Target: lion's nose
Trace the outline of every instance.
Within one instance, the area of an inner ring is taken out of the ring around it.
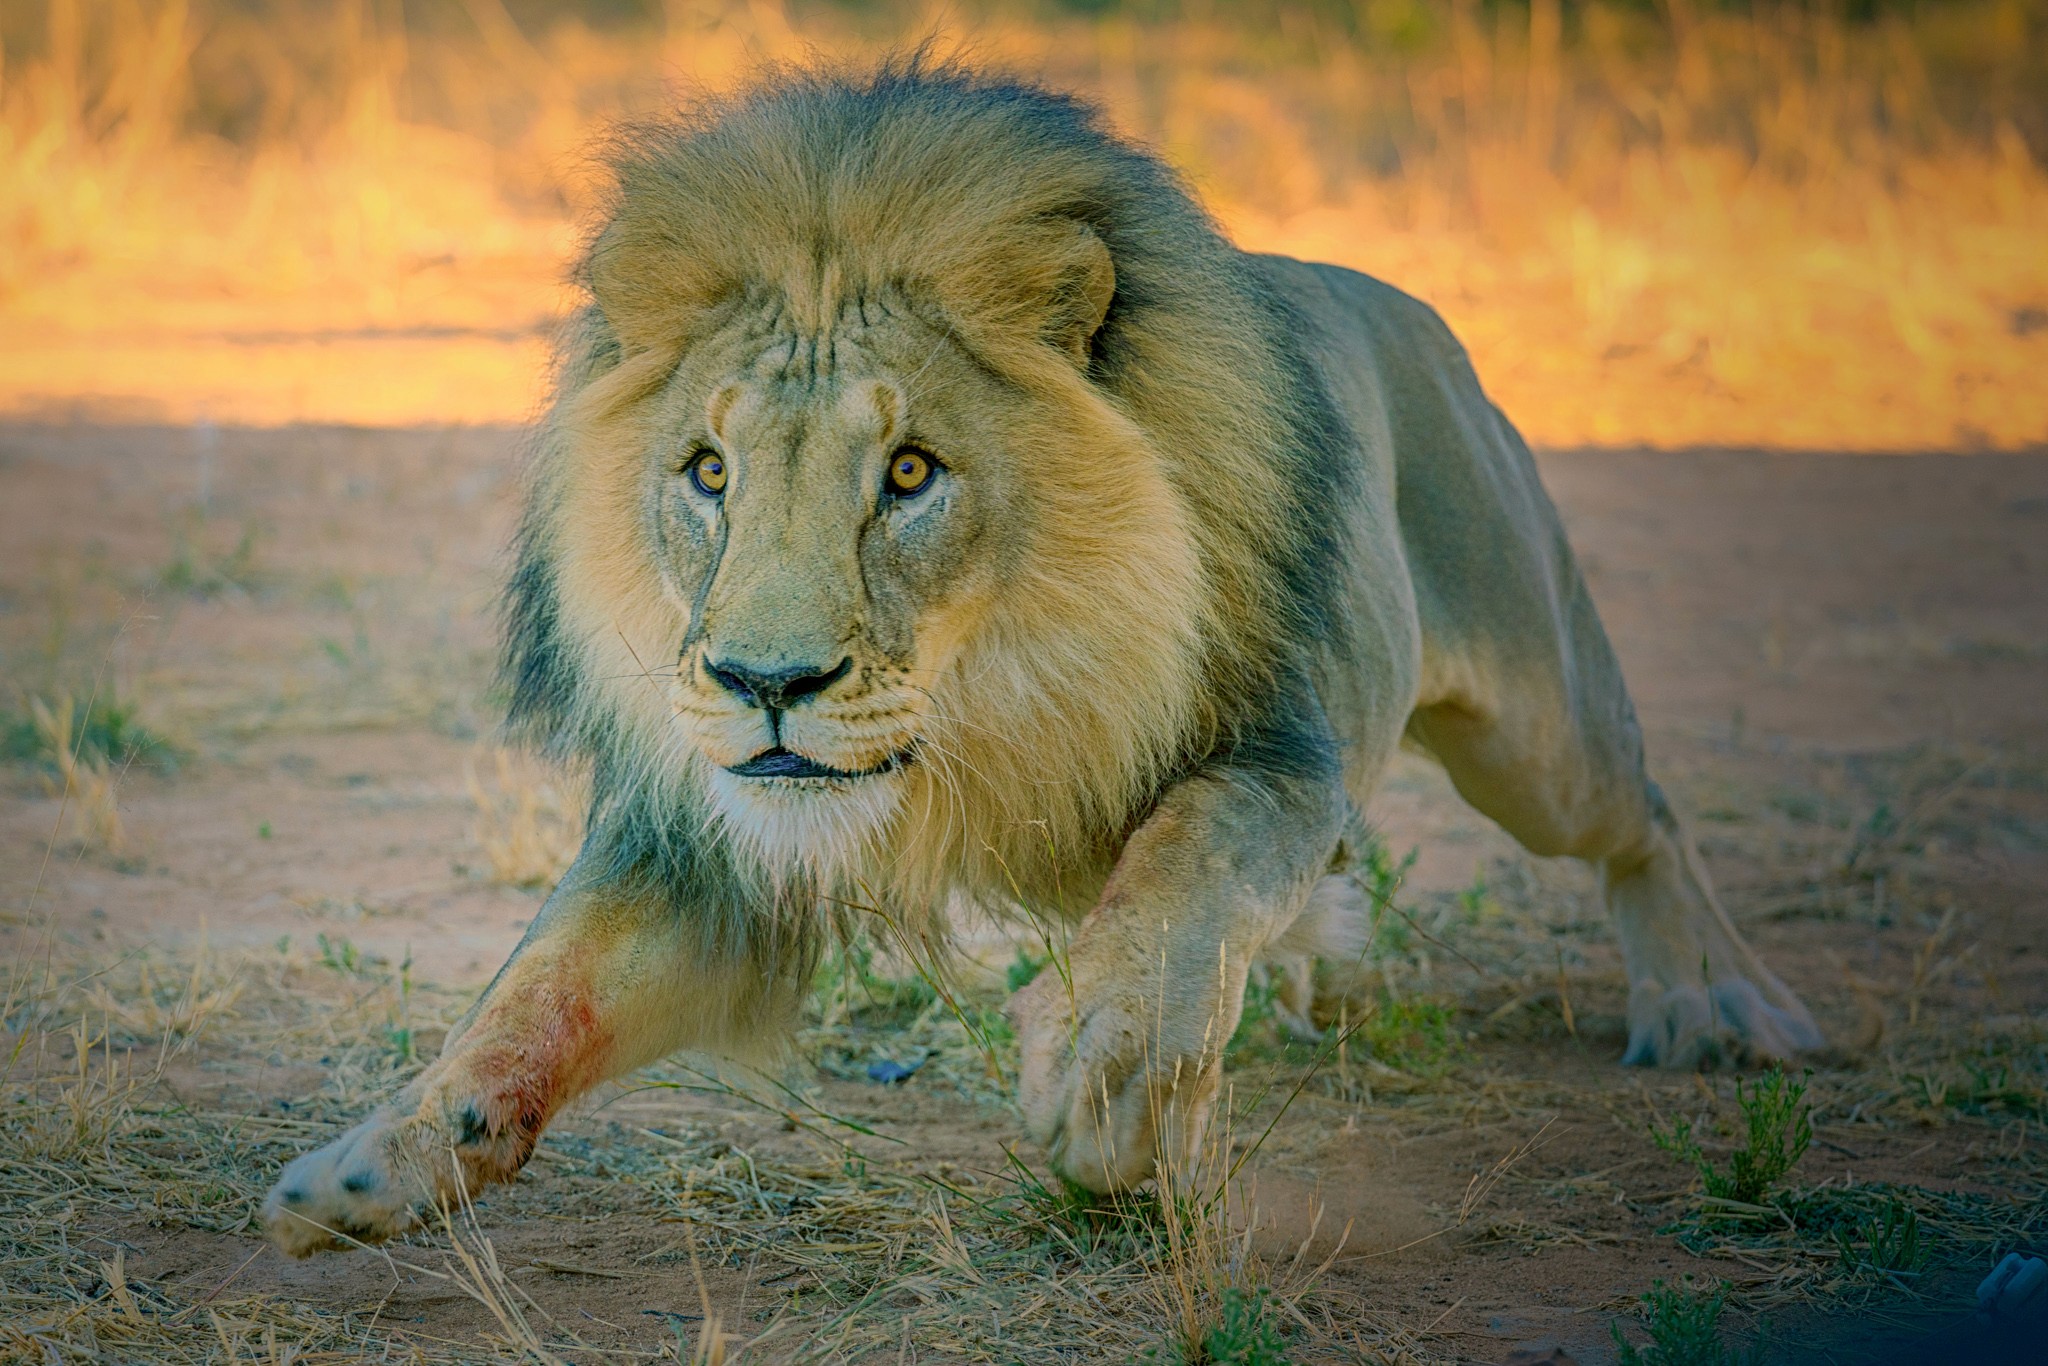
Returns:
[[[762,669],[734,661],[706,662],[707,673],[719,684],[747,704],[772,710],[784,710],[826,689],[850,672],[851,661],[849,656],[827,670],[806,664],[779,670]]]

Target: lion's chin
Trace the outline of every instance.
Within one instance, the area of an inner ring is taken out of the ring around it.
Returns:
[[[731,845],[776,880],[806,880],[821,889],[849,882],[876,847],[902,797],[903,779],[894,767],[861,776],[807,777],[747,777],[714,765],[706,787],[717,822]]]

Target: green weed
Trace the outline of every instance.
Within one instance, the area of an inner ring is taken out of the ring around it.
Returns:
[[[181,755],[174,744],[139,721],[135,704],[107,696],[73,697],[68,708],[67,751],[81,763],[117,769],[140,765],[172,768]],[[51,727],[38,722],[34,711],[39,703],[53,716],[67,714],[62,697],[53,704],[34,698],[19,711],[0,714],[0,759],[31,762],[54,774],[63,767],[52,743]]]
[[[1213,1248],[1225,1195],[1219,1190],[1205,1195],[1171,1186],[1144,1193],[1097,1194],[1058,1175],[1047,1182],[1011,1153],[1006,1164],[1010,1185],[1006,1195],[982,1205],[982,1213],[1012,1230],[1038,1229],[1043,1251],[1100,1265],[1137,1264],[1154,1267],[1175,1283],[1192,1248]],[[1199,1335],[1187,1334],[1176,1344],[1150,1349],[1140,1360],[1196,1366],[1288,1366],[1289,1360],[1267,1287],[1248,1288],[1236,1284],[1194,1290],[1192,1304],[1213,1303],[1216,1317]]]
[[[1643,1326],[1651,1341],[1646,1347],[1637,1347],[1624,1336],[1619,1321],[1610,1323],[1610,1331],[1618,1349],[1620,1366],[1741,1366],[1762,1361],[1760,1344],[1745,1353],[1727,1347],[1722,1342],[1720,1324],[1729,1288],[1726,1282],[1719,1282],[1710,1290],[1697,1289],[1689,1280],[1673,1286],[1659,1280],[1641,1297]]]
[[[1877,1214],[1858,1223],[1853,1233],[1843,1228],[1836,1228],[1835,1239],[1844,1269],[1871,1275],[1908,1275],[1916,1273],[1925,1266],[1931,1249],[1923,1242],[1918,1215],[1900,1200],[1892,1197]]]
[[[368,962],[357,946],[343,935],[331,939],[324,933],[318,933],[316,939],[321,965],[345,976],[359,976],[365,971]]]
[[[1160,1200],[1148,1194],[1119,1193],[1098,1194],[1055,1171],[1048,1182],[1006,1147],[1004,1170],[1009,1186],[1003,1195],[981,1207],[997,1224],[1016,1229],[1041,1229],[1047,1241],[1070,1254],[1088,1257],[1101,1251],[1116,1259],[1154,1260],[1165,1246]]]
[[[158,576],[159,586],[167,591],[186,594],[203,599],[217,598],[234,592],[253,593],[261,586],[262,575],[256,563],[258,533],[255,525],[245,527],[234,547],[223,554],[211,552],[199,542],[192,527],[181,528],[177,534],[172,560]]]
[[[354,619],[351,640],[345,644],[331,637],[322,636],[317,642],[328,660],[344,673],[369,673],[374,671],[377,665],[376,653],[369,639],[367,623],[359,612]]]
[[[1399,956],[1409,950],[1413,927],[1407,917],[1394,909],[1394,898],[1419,857],[1419,847],[1413,848],[1397,863],[1392,860],[1383,841],[1375,835],[1368,834],[1364,841],[1363,853],[1349,874],[1362,885],[1372,908],[1372,926],[1369,939],[1375,957]]]
[[[1239,1023],[1226,1048],[1226,1058],[1233,1062],[1252,1059],[1269,1060],[1286,1056],[1292,1042],[1278,1029],[1275,1005],[1279,989],[1279,982],[1254,971],[1247,980]]]
[[[385,1026],[385,1041],[396,1056],[395,1066],[403,1067],[416,1061],[418,1056],[410,1016],[413,983],[411,975],[412,959],[409,949],[399,968],[398,998],[391,1022]]]
[[[1926,1110],[1952,1109],[1963,1114],[1982,1118],[2007,1117],[2037,1121],[2048,1120],[2048,1085],[2044,1085],[2044,1076],[2048,1076],[2048,1051],[2037,1046],[2030,1057],[2024,1050],[2010,1047],[1995,1051],[1987,1046],[1978,1056],[1961,1058],[1960,1076],[1956,1071],[1908,1073],[1901,1078],[1920,1107]]]
[[[1456,895],[1462,922],[1468,926],[1478,924],[1490,914],[1498,912],[1498,904],[1493,898],[1482,870],[1476,872],[1471,886]]]
[[[928,974],[914,971],[906,977],[892,977],[875,970],[875,947],[865,936],[855,935],[838,944],[822,963],[813,985],[823,1018],[844,1020],[868,1026],[904,1025],[917,1018],[938,1000],[938,990]]]
[[[1288,1366],[1285,1341],[1280,1336],[1264,1290],[1246,1292],[1236,1287],[1224,1290],[1220,1321],[1209,1330],[1202,1343],[1203,1360],[1216,1366]]]
[[[1354,1038],[1368,1048],[1372,1056],[1394,1069],[1417,1075],[1436,1075],[1463,1050],[1463,1038],[1455,1026],[1456,1008],[1447,1002],[1420,997],[1395,998],[1389,993],[1384,994],[1379,1008],[1361,1024]]]
[[[1044,956],[1033,954],[1020,944],[1016,951],[1016,956],[1005,970],[1005,980],[1008,991],[1013,994],[1033,981],[1049,960]]]
[[[1781,1068],[1774,1068],[1747,1088],[1739,1077],[1736,1081],[1737,1102],[1745,1123],[1745,1144],[1731,1155],[1725,1172],[1708,1159],[1687,1118],[1676,1119],[1667,1128],[1652,1124],[1650,1134],[1658,1147],[1695,1167],[1708,1198],[1751,1206],[1761,1206],[1783,1177],[1796,1165],[1813,1139],[1809,1104],[1805,1101],[1806,1081],[1788,1079]]]

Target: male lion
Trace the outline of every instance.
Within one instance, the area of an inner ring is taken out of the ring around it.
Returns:
[[[775,1035],[803,991],[837,899],[884,905],[936,939],[954,896],[1077,921],[1067,974],[1046,973],[1014,998],[1026,1126],[1064,1174],[1096,1190],[1129,1187],[1201,1135],[1253,960],[1343,941],[1360,907],[1341,878],[1348,836],[1403,739],[1439,758],[1462,794],[1537,854],[1577,856],[1598,868],[1630,977],[1628,1062],[1688,1066],[1715,1055],[1782,1057],[1821,1042],[1812,1019],[1728,922],[1645,764],[1622,676],[1526,448],[1429,308],[1362,274],[1234,249],[1161,163],[1113,137],[1081,102],[1033,87],[912,60],[863,76],[787,72],[694,117],[623,134],[612,155],[617,187],[582,268],[589,299],[568,341],[521,528],[506,618],[512,725],[594,774],[587,843],[519,946],[430,1068],[353,1131],[287,1167],[264,1208],[271,1237],[293,1255],[401,1233],[429,1203],[513,1177],[558,1109],[591,1086],[680,1049],[735,1050]]]

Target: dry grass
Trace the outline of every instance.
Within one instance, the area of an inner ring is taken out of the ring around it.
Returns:
[[[522,1290],[476,1211],[465,1204],[389,1253],[395,1268],[441,1281],[488,1312],[492,1327],[468,1347],[266,1296],[190,1296],[134,1277],[121,1260],[124,1231],[142,1224],[248,1237],[267,1175],[288,1154],[328,1137],[402,1079],[408,1064],[392,1037],[408,1010],[451,1016],[459,1002],[434,991],[408,1002],[400,979],[342,972],[317,957],[207,955],[169,969],[141,952],[94,964],[63,950],[42,969],[18,964],[4,1014],[15,1043],[0,1091],[0,1360],[110,1350],[149,1361],[322,1360],[330,1353],[391,1350],[413,1360],[611,1360]],[[1248,1195],[1218,1179],[1232,1153],[1227,1131],[1202,1154],[1204,1180],[1169,1178],[1154,1199],[1100,1203],[1045,1183],[1022,1163],[995,1174],[921,1160],[915,1149],[829,1114],[805,1082],[738,1088],[685,1064],[670,1064],[648,1080],[711,1095],[735,1109],[794,1113],[798,1134],[768,1150],[743,1149],[705,1123],[612,1134],[597,1161],[652,1191],[654,1217],[681,1227],[662,1260],[687,1265],[701,1288],[704,1265],[754,1265],[764,1278],[808,1277],[791,1304],[765,1322],[729,1322],[706,1296],[700,1324],[680,1327],[671,1355],[691,1362],[836,1361],[913,1342],[922,1356],[1059,1352],[1128,1357],[1166,1341],[1198,1342],[1227,1289],[1270,1286],[1292,1333],[1327,1336],[1329,1314],[1305,1315],[1321,1266],[1303,1253],[1270,1268],[1250,1249]],[[325,1059],[328,1084],[280,1114],[193,1101],[181,1062],[235,1069],[268,1052]],[[160,1001],[170,972],[190,983],[172,1020],[152,1039],[134,1002]],[[982,1046],[956,1025],[932,1037],[965,1075]],[[541,1203],[552,1173],[596,1165],[573,1138],[541,1164]],[[822,1051],[835,1029],[817,1016],[802,1042]],[[97,1022],[107,1001],[126,1010],[113,1029]],[[606,1179],[614,1203],[631,1189]]]
[[[53,704],[37,697],[30,704],[34,724],[57,775],[51,782],[52,794],[60,799],[60,836],[86,848],[96,848],[118,857],[126,847],[126,834],[117,803],[118,771],[102,758],[86,754],[82,742],[74,739],[74,700],[66,695]]]
[[[132,1278],[125,1265],[124,1238],[149,1227],[249,1237],[265,1183],[280,1160],[334,1134],[401,1078],[410,1053],[400,1040],[403,1022],[424,1004],[399,977],[363,982],[313,958],[196,953],[165,968],[143,950],[95,963],[61,947],[41,963],[15,963],[2,1013],[11,1046],[0,1086],[0,1361],[113,1358],[126,1361],[306,1363],[355,1360],[378,1348],[412,1361],[559,1360],[529,1322],[530,1305],[508,1280],[472,1209],[446,1212],[441,1239],[427,1243],[440,1267],[406,1264],[407,1270],[442,1279],[492,1312],[501,1330],[473,1346],[379,1329],[375,1314],[331,1313],[275,1296],[228,1293],[242,1268],[202,1296]],[[190,1098],[191,1067],[207,1064],[247,1067],[275,1050],[328,1061],[329,1083],[282,1114],[211,1108]],[[428,991],[424,1006],[452,1018],[454,998]],[[168,1007],[162,985],[167,979],[186,982]]]
[[[489,786],[479,779],[473,761],[467,773],[468,790],[477,809],[476,840],[484,851],[488,880],[501,885],[525,888],[551,887],[569,867],[582,841],[581,806],[572,801],[565,802],[555,783],[531,757],[499,749],[492,751],[494,779]]]
[[[558,282],[593,184],[582,150],[607,119],[734,82],[754,58],[870,54],[928,33],[1100,97],[1120,124],[1176,159],[1246,244],[1360,265],[1423,295],[1450,315],[1503,404],[1540,444],[1731,444],[1878,449],[2036,443],[2048,438],[2048,399],[2035,381],[2048,340],[2048,271],[2037,230],[2047,211],[2044,12],[2037,0],[1968,0],[1844,19],[1835,7],[1705,8],[1374,0],[1207,8],[1107,4],[1089,15],[995,1],[959,7],[671,0],[652,18],[560,11],[523,27],[495,0],[396,22],[372,5],[234,7],[203,0],[54,0],[9,11],[0,122],[0,309],[10,332],[1,404],[122,403],[182,420],[395,422],[524,419],[538,395],[545,325],[568,301]]]
[[[138,1278],[121,1251],[142,1227],[248,1240],[261,1189],[279,1161],[335,1133],[409,1073],[411,1022],[453,1018],[461,999],[364,966],[283,954],[88,955],[60,946],[42,963],[16,964],[3,1015],[14,1042],[0,1097],[0,1360],[95,1352],[148,1361],[317,1361],[384,1352],[419,1361],[625,1359],[581,1340],[574,1316],[550,1315],[523,1288],[493,1225],[547,1215],[580,1192],[639,1226],[675,1230],[642,1264],[686,1273],[703,1298],[698,1322],[677,1324],[667,1355],[694,1362],[889,1360],[912,1347],[923,1360],[1204,1359],[1219,1324],[1239,1324],[1299,1359],[1424,1363],[1452,1355],[1417,1322],[1396,1321],[1327,1282],[1331,1265],[1354,1255],[1347,1230],[1309,1224],[1294,1246],[1262,1246],[1255,1160],[1272,1133],[1296,1142],[1333,1122],[1326,1108],[1287,1124],[1288,1103],[1324,1092],[1338,1044],[1305,1061],[1240,1059],[1208,1141],[1141,1196],[1107,1201],[1060,1185],[1017,1157],[997,1172],[934,1157],[909,1124],[839,1115],[823,1083],[884,1051],[922,1058],[920,1088],[1012,1117],[987,1080],[986,1048],[1013,1074],[1012,1045],[993,1024],[998,988],[972,980],[949,987],[964,1016],[872,954],[826,972],[798,1046],[819,1068],[732,1080],[680,1061],[651,1070],[640,1083],[690,1096],[682,1121],[566,1124],[518,1191],[444,1213],[438,1228],[391,1250],[394,1268],[441,1281],[490,1316],[479,1337],[451,1344],[400,1321],[366,1320],[274,1295],[201,1294]],[[1848,1146],[1887,1132],[1966,1124],[2001,1152],[2006,1190],[1998,1195],[1883,1183],[1790,1183],[1785,1218],[1702,1222],[1682,1187],[1636,1203],[1738,1279],[1731,1302],[1751,1311],[1793,1305],[1849,1306],[1918,1292],[1913,1276],[1874,1277],[1845,1255],[1881,1211],[1910,1210],[1939,1267],[1963,1265],[2042,1236],[2041,1167],[2027,1134],[2048,1116],[2048,1036],[2024,1016],[1968,1022],[1930,1016],[1895,1031],[1885,1056],[1816,1074],[1810,1092],[1818,1140]],[[1734,1115],[1729,1082],[1658,1077],[1647,1092],[1506,1078],[1470,1059],[1413,1073],[1379,1062],[1381,1113],[1418,1134],[1498,1124],[1506,1134],[1423,1236],[1472,1247],[1614,1242],[1609,1182],[1542,1172],[1556,1139],[1547,1119],[1565,1105],[1609,1107],[1645,1163],[1660,1163],[1645,1131],[1649,1113],[1693,1113],[1705,1134]],[[322,1084],[283,1111],[247,1092],[194,1089],[198,1070],[231,1077],[265,1056],[324,1060]],[[738,1308],[701,1290],[711,1267],[748,1277]],[[1533,1191],[1578,1202],[1548,1221],[1524,1212]],[[1476,1022],[1485,993],[1440,980]]]
[[[802,1063],[777,1075],[714,1074],[685,1059],[649,1069],[635,1094],[557,1126],[526,1179],[389,1250],[393,1272],[432,1280],[484,1315],[466,1334],[235,1287],[263,1186],[284,1159],[337,1133],[418,1066],[413,1033],[453,1019],[464,1001],[328,944],[318,954],[122,951],[53,941],[10,966],[0,1012],[9,1045],[0,1075],[0,1360],[292,1361],[359,1360],[590,1362],[652,1357],[707,1363],[864,1360],[1232,1360],[1216,1346],[1259,1338],[1294,1361],[1435,1362],[1460,1356],[1427,1318],[1386,1312],[1370,1289],[1383,1259],[1430,1241],[1467,1257],[1680,1244],[1725,1280],[1736,1312],[1893,1313],[1938,1307],[1968,1269],[2048,1235],[2040,1129],[2048,1120],[2048,1034],[2025,1008],[1957,1008],[1974,934],[1968,912],[1939,911],[1944,837],[2011,825],[2035,789],[2028,774],[1943,751],[1859,758],[1826,810],[1743,827],[1743,839],[1828,851],[1819,876],[1839,887],[1890,879],[1885,914],[1917,917],[1884,1011],[1882,1040],[1809,1078],[1814,1147],[1768,1203],[1739,1209],[1698,1199],[1687,1172],[1654,1149],[1651,1122],[1684,1115],[1711,1150],[1741,1123],[1732,1079],[1626,1075],[1600,1065],[1533,1072],[1493,1048],[1589,1032],[1604,1060],[1622,992],[1603,933],[1545,884],[1497,867],[1465,894],[1424,897],[1400,889],[1400,861],[1379,855],[1364,874],[1384,907],[1363,1005],[1318,1049],[1240,1036],[1207,1141],[1139,1196],[1109,1201],[1064,1187],[1019,1155],[992,1172],[934,1148],[923,1126],[934,1112],[1016,1124],[1001,1078],[1016,1074],[995,973],[941,979],[927,956],[852,942],[824,969],[797,1042]],[[1470,1139],[1470,1179],[1445,1189],[1413,1240],[1367,1252],[1313,1211],[1276,1245],[1252,1173],[1302,1163],[1351,1116],[1412,1144]],[[666,1241],[637,1260],[567,1268],[579,1276],[664,1274],[695,1290],[659,1348],[591,1344],[587,1325],[521,1277],[562,1268],[561,1254],[506,1253],[523,1231],[560,1229],[592,1211]],[[204,1284],[148,1276],[143,1239],[218,1241],[230,1264]],[[1374,1027],[1379,1011],[1440,1001],[1471,1047],[1444,1053]],[[1819,1155],[1917,1150],[1923,1138],[1955,1157],[1955,1167],[1814,1174]],[[266,1065],[316,1060],[319,1079],[281,1105],[276,1083],[242,1083]],[[878,1057],[917,1065],[916,1099],[873,1088],[864,1069]],[[1924,1255],[1886,1260],[1878,1245],[1910,1219]],[[1847,911],[1807,895],[1796,914],[1872,917],[1867,898]],[[1582,1156],[1588,1125],[1617,1134],[1594,1170]],[[1625,1312],[1630,1294],[1580,1307]],[[1879,803],[1908,816],[1874,822]]]

